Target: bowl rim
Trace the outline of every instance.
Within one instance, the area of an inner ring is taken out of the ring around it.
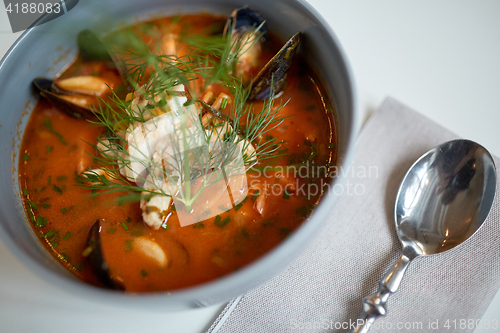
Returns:
[[[60,274],[40,263],[23,250],[16,242],[6,235],[4,226],[0,224],[0,238],[7,248],[23,265],[43,278],[61,286],[62,289],[69,289],[73,295],[77,295],[90,300],[97,300],[123,307],[134,307],[151,305],[162,308],[166,303],[180,305],[180,309],[211,305],[215,302],[204,303],[203,300],[218,294],[224,295],[229,290],[237,290],[243,283],[259,278],[259,273],[263,271],[273,271],[277,259],[285,257],[287,254],[296,253],[295,239],[315,236],[321,228],[322,220],[331,212],[337,196],[330,193],[326,193],[315,210],[307,220],[299,226],[295,232],[256,260],[236,271],[207,282],[189,287],[168,292],[146,293],[129,293],[101,288],[86,283],[73,276]],[[338,38],[330,26],[314,7],[304,0],[292,0],[305,12],[311,15],[328,34],[325,38],[329,38],[336,47],[342,62],[341,66],[345,72],[347,81],[346,85],[350,91],[349,101],[352,106],[351,123],[345,130],[349,133],[346,145],[345,155],[341,157],[340,167],[344,167],[351,163],[354,153],[354,146],[360,125],[359,112],[359,101],[352,69]],[[29,28],[12,44],[0,61],[0,69],[33,29]],[[339,176],[332,183],[343,184],[345,177]],[[267,280],[275,276],[284,269],[279,269],[270,276]],[[289,260],[288,265],[294,262]],[[45,19],[43,15],[39,20]],[[217,303],[224,301],[220,299]],[[337,130],[341,130],[340,126]]]

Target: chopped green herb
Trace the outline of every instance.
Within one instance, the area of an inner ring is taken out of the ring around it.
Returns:
[[[59,141],[65,145],[67,145],[67,143],[63,138],[61,134],[55,131],[54,130],[51,123],[50,119],[45,119],[45,125],[49,130],[49,132],[55,135],[59,140]]]
[[[234,208],[236,211],[239,210],[242,206],[243,205],[241,201],[239,204],[238,202],[238,204],[234,206]]]
[[[220,226],[221,228],[226,226],[230,221],[231,220],[230,216],[227,216],[226,218],[221,221]]]
[[[273,222],[267,221],[262,223],[264,224],[262,225],[267,226],[271,226],[275,223]]]
[[[165,105],[166,107],[167,101],[164,99],[159,99],[161,100],[157,103],[157,107],[163,108]]]
[[[52,206],[49,204],[45,203],[44,202],[41,206],[46,209],[50,208]]]
[[[179,23],[182,17],[180,16],[174,16],[173,18],[172,16],[171,22],[174,23]]]
[[[288,236],[290,234],[291,230],[288,228],[280,228],[279,233],[280,235],[284,236]]]
[[[203,228],[206,226],[201,222],[195,224],[194,223],[193,228]]]
[[[223,206],[219,206],[219,209],[223,211],[226,211],[230,209],[227,209],[227,208]]]
[[[32,210],[28,210],[29,217],[32,222],[35,222],[35,218],[32,212],[30,211]]]
[[[26,197],[28,195],[28,191],[27,188],[25,188],[23,189],[23,193]]]
[[[67,212],[67,209],[63,207],[60,211],[64,214]]]
[[[53,190],[58,193],[61,194],[63,193],[62,189],[60,188],[54,184],[53,186]]]
[[[64,258],[64,260],[68,262],[71,261],[70,255],[69,257],[65,252],[64,254],[64,252],[59,255]]]
[[[289,199],[291,194],[288,189],[284,188],[286,189],[284,189],[283,198],[287,200]]]
[[[246,229],[244,227],[243,229],[242,227],[241,232],[244,237],[248,239],[250,237]]]
[[[143,268],[140,272],[141,276],[146,277],[148,276],[148,274],[146,270],[144,269]]]
[[[108,233],[112,233],[116,232],[116,229],[108,229],[107,231]]]
[[[41,216],[38,216],[36,219],[36,227],[45,227],[47,224],[48,219],[47,221],[47,219]]]
[[[133,220],[129,217],[128,217],[124,220],[129,223]]]
[[[332,149],[336,147],[336,143],[330,143],[328,146],[329,149]]]
[[[226,108],[228,102],[229,101],[225,98],[224,97],[221,103],[221,107],[219,108],[223,109]]]
[[[308,203],[307,206],[303,206],[296,209],[295,212],[296,215],[301,218],[305,218],[314,210],[315,206]]]
[[[29,154],[27,153],[25,153],[24,157],[24,161],[28,161],[29,159]]]
[[[35,203],[29,200],[28,199],[28,203],[33,209],[37,209],[38,207]]]
[[[74,267],[77,271],[81,271],[85,269],[86,267],[85,262],[80,262],[76,264],[75,263]]]
[[[252,198],[252,201],[255,201],[259,195],[260,193],[259,189],[258,191],[255,192]]]
[[[51,185],[51,176],[49,176],[48,179],[48,185]]]
[[[312,111],[316,109],[316,106],[315,105],[311,105],[307,107],[306,106],[306,111],[308,112]]]
[[[48,145],[46,147],[46,153],[49,154],[53,151],[53,147]]]
[[[83,250],[82,255],[83,257],[87,257],[92,253],[95,248],[95,239],[93,239],[89,242],[89,246],[88,246]]]
[[[68,240],[72,235],[72,233],[71,232],[67,232],[65,236],[63,238],[64,240]]]
[[[44,237],[47,238],[48,238],[56,233],[56,232],[55,230],[51,230],[45,234]]]
[[[266,134],[265,137],[266,141],[267,139],[268,141],[273,139],[274,137],[272,135]]]
[[[126,240],[125,243],[125,252],[131,252],[133,249],[133,240]]]
[[[214,225],[215,225],[220,228],[224,228],[230,221],[230,216],[226,216],[226,218],[224,218],[221,222],[221,219],[219,215],[218,214],[214,223]],[[218,216],[218,220],[217,218]]]
[[[51,242],[50,243],[53,249],[57,248],[57,247],[59,244],[53,241]]]
[[[62,181],[67,179],[67,177],[65,176],[59,176],[55,178],[57,179],[55,180]]]
[[[126,225],[124,221],[122,221],[121,224],[123,228],[127,231],[129,230],[128,226]]]
[[[167,230],[169,227],[165,221],[164,223],[162,223],[161,227],[163,230]]]
[[[47,234],[49,234],[48,236],[46,235],[44,236],[50,241],[48,242],[52,242],[55,241],[56,237],[59,238],[60,238],[60,233],[59,231],[55,232],[54,230],[54,233],[50,233],[50,230]]]

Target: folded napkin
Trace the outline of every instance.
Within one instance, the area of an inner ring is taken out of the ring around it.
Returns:
[[[457,138],[455,135],[393,99],[389,98],[367,123],[358,139],[354,159],[347,175],[347,184],[352,184],[350,194],[346,193],[339,199],[324,228],[303,254],[278,276],[258,288],[230,302],[208,331],[209,333],[258,332],[345,332],[348,323],[356,320],[362,309],[361,299],[376,292],[381,277],[397,262],[401,249],[395,230],[394,205],[398,187],[406,172],[413,162],[429,149],[443,142]],[[490,213],[482,228],[470,239],[458,247],[438,255],[417,258],[410,266],[398,291],[388,298],[388,316],[376,321],[369,332],[443,332],[448,331],[471,332],[475,329],[472,321],[480,320],[500,286],[500,217],[499,180],[497,180],[497,193]],[[500,165],[495,157],[496,166]]]

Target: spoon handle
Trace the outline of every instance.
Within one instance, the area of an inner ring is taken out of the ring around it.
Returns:
[[[382,316],[385,316],[387,312],[386,305],[387,299],[392,293],[396,292],[411,261],[417,256],[414,251],[414,250],[409,247],[405,247],[402,254],[395,265],[384,277],[380,282],[379,288],[377,294],[363,298],[363,310],[360,316],[357,320],[356,328],[348,332],[351,333],[363,333],[368,331],[376,319]]]

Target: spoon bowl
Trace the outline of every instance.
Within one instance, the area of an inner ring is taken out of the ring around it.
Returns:
[[[483,224],[492,206],[496,188],[496,171],[494,162],[488,151],[480,145],[470,140],[454,140],[442,144],[432,149],[419,158],[408,171],[401,184],[397,196],[395,208],[396,231],[403,247],[402,253],[396,264],[382,279],[377,294],[363,298],[363,311],[357,322],[357,327],[350,331],[356,333],[367,332],[374,321],[387,313],[386,304],[388,297],[397,290],[409,264],[415,257],[441,253],[458,246],[471,237]]]
[[[477,143],[467,140],[454,140],[442,144],[430,150],[417,160],[411,167],[401,183],[397,196],[395,211],[395,217],[397,233],[403,247],[411,246],[419,255],[428,255],[444,252],[462,243],[476,232],[483,223],[491,207],[494,197],[496,185],[496,176],[495,167],[492,157],[486,149]]]

